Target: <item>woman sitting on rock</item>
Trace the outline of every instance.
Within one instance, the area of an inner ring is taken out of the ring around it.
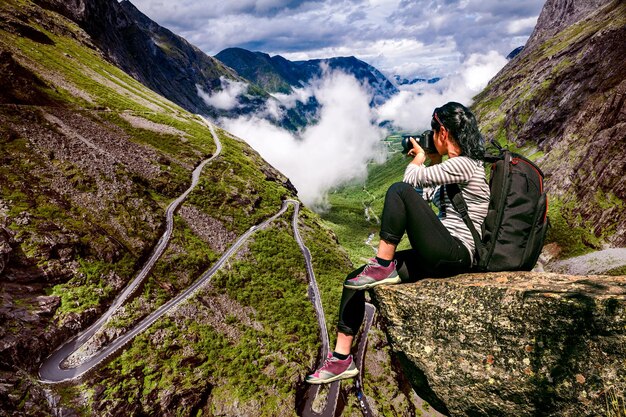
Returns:
[[[381,222],[380,241],[376,257],[367,264],[351,273],[345,281],[340,306],[336,347],[320,368],[305,379],[312,384],[321,384],[356,376],[359,372],[350,353],[353,339],[360,327],[364,318],[365,300],[364,290],[383,284],[396,284],[402,282],[412,282],[425,277],[448,277],[470,270],[474,255],[474,243],[471,233],[458,213],[452,205],[445,190],[445,184],[458,184],[467,205],[470,217],[479,232],[487,212],[490,192],[486,181],[483,163],[484,153],[484,143],[475,118],[471,111],[459,103],[450,102],[434,111],[431,122],[434,133],[434,144],[437,152],[428,155],[430,162],[428,167],[424,165],[427,155],[414,139],[410,138],[413,148],[407,153],[414,158],[406,168],[403,181],[393,184],[386,194]],[[396,247],[406,231],[412,249],[396,252]],[[431,201],[439,210],[440,215],[436,215],[427,201]],[[442,155],[448,155],[448,159],[442,163]]]

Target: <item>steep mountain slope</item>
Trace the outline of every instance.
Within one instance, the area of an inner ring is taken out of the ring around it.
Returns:
[[[69,2],[57,0],[37,0],[38,4],[60,13],[74,21],[89,34],[91,39],[109,60],[143,84],[189,111],[214,116],[221,114],[220,110],[207,104],[198,93],[199,89],[208,94],[223,89],[221,79],[244,81],[235,73],[217,60],[207,55],[181,37],[155,23],[134,7],[130,1],[126,0],[119,2],[112,0],[98,1],[80,0],[76,2]],[[259,89],[251,88],[241,99],[241,107],[237,110],[244,113],[256,110],[268,97],[267,93]]]
[[[27,0],[8,0],[0,3],[0,262],[0,415],[212,415],[251,416],[296,415],[304,391],[303,376],[317,363],[319,340],[317,321],[309,299],[306,268],[291,228],[291,210],[252,236],[211,282],[128,344],[106,363],[73,384],[43,385],[36,377],[41,362],[56,348],[95,321],[141,269],[165,229],[165,207],[190,186],[192,169],[217,151],[213,135],[201,119],[155,93],[110,63],[89,34],[64,16]],[[87,346],[70,359],[78,363],[187,288],[223,254],[243,232],[278,213],[283,199],[296,195],[291,183],[244,143],[216,127],[223,151],[202,170],[198,185],[174,216],[174,233],[164,253],[140,287]],[[342,279],[352,266],[334,237],[311,211],[303,209],[297,225],[310,251],[330,330],[335,320]],[[365,389],[375,409],[404,414],[415,408],[409,387],[399,385],[384,337],[379,332],[370,337],[379,353],[368,357]],[[346,384],[344,415],[359,415],[358,403]]]
[[[260,52],[253,52],[240,48],[227,48],[216,55],[216,58],[235,70],[244,77],[254,82],[269,92],[289,93],[292,87],[302,87],[307,84],[313,79],[321,76],[324,65],[331,69],[337,69],[353,75],[360,81],[367,84],[372,90],[375,103],[381,103],[397,92],[396,88],[385,76],[372,66],[354,57],[336,57],[325,59],[318,59],[303,61],[290,61],[279,55],[271,57],[267,54]]]
[[[524,148],[527,153],[534,154],[547,175],[546,183],[551,201],[552,229],[548,237],[559,244],[563,256],[577,254],[603,245],[626,246],[626,216],[623,209],[626,196],[626,155],[624,151],[626,133],[626,3],[619,1],[547,0],[534,32],[521,54],[511,60],[477,97],[473,106],[486,135]]]

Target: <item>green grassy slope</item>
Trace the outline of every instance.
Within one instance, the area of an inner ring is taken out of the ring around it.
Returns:
[[[0,5],[0,49],[3,77],[0,104],[0,155],[0,189],[1,225],[11,232],[13,253],[4,274],[14,284],[0,289],[4,301],[0,380],[11,388],[8,396],[0,395],[0,409],[32,415],[48,413],[40,385],[22,372],[36,373],[40,360],[57,345],[94,320],[134,276],[162,233],[165,206],[189,186],[192,168],[216,150],[210,131],[198,118],[146,88],[102,58],[83,31],[60,16],[23,0],[10,0]],[[74,409],[85,415],[112,413],[117,415],[215,413],[221,409],[230,414],[269,415],[294,415],[296,395],[306,371],[314,366],[319,342],[315,316],[307,295],[305,264],[291,233],[289,213],[273,226],[257,233],[212,286],[132,342],[115,360],[75,387],[45,387],[59,395],[59,407]],[[223,151],[219,158],[204,169],[199,186],[184,205],[193,209],[194,216],[177,214],[172,242],[144,285],[107,327],[94,344],[103,344],[188,286],[211,265],[240,233],[279,211],[282,199],[294,196],[284,185],[288,180],[261,159],[258,154],[241,141],[218,129]],[[307,224],[314,258],[323,255],[333,266],[316,263],[328,310],[338,302],[340,277],[350,269],[347,257],[311,212]],[[35,307],[40,297],[48,297],[53,306],[46,314]],[[208,221],[209,231],[198,230],[197,218]],[[218,300],[225,309],[209,319]]]

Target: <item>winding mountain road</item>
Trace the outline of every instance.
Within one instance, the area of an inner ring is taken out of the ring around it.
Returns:
[[[167,247],[173,231],[173,215],[177,209],[197,185],[203,168],[221,153],[222,146],[212,124],[202,117],[203,122],[208,126],[216,144],[216,151],[211,157],[205,160],[196,167],[192,174],[192,181],[190,187],[166,208],[166,230],[159,240],[155,248],[146,262],[135,278],[113,302],[107,311],[92,325],[58,348],[44,361],[39,371],[39,376],[42,381],[51,383],[71,380],[79,377],[96,366],[146,328],[166,311],[165,307],[169,302],[147,317],[134,328],[124,335],[117,339],[104,349],[80,365],[74,368],[63,368],[62,363],[90,339],[107,321],[113,314],[134,292],[150,273],[152,269]]]
[[[58,348],[44,361],[39,370],[39,377],[43,383],[56,383],[76,380],[102,363],[165,314],[195,294],[197,290],[207,283],[211,278],[254,232],[265,227],[285,213],[290,204],[294,206],[292,225],[295,238],[304,256],[309,280],[309,297],[315,308],[320,330],[321,347],[320,352],[322,362],[329,352],[329,337],[320,294],[313,270],[310,252],[300,237],[298,223],[300,204],[297,200],[285,200],[277,213],[260,224],[251,227],[227,250],[213,266],[199,277],[191,286],[147,316],[131,329],[76,367],[63,367],[67,358],[83,346],[107,321],[120,306],[131,296],[150,273],[154,266],[165,250],[173,232],[173,217],[176,210],[198,184],[202,169],[220,154],[222,146],[212,124],[202,117],[203,122],[209,127],[217,148],[215,154],[204,161],[193,170],[191,186],[166,208],[166,230],[159,240],[151,255],[135,278],[114,301],[106,312],[89,327]],[[334,417],[337,410],[340,390],[340,381],[331,383],[322,412],[315,412],[312,405],[320,390],[320,385],[311,385],[307,392],[303,416],[311,416]],[[375,309],[372,305],[366,304],[365,328],[363,330],[355,359],[362,371],[368,330],[372,323]],[[362,373],[356,381],[357,393],[364,415],[372,415],[362,390]]]

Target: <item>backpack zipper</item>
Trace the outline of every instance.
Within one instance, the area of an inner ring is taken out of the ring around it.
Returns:
[[[537,174],[540,181],[540,192],[542,195],[543,191],[543,180],[541,172],[531,163],[523,159],[517,157],[513,157],[511,161],[512,165],[516,165],[520,162],[524,162],[525,163],[533,169]]]
[[[520,162],[524,162],[525,163],[533,169],[538,175],[538,177],[540,181],[540,193],[543,194],[543,180],[542,173],[531,163],[521,158],[515,157],[513,158],[512,158],[511,162],[514,166]],[[546,206],[543,219],[543,223],[545,223],[547,218],[548,206],[548,198],[546,194]]]

